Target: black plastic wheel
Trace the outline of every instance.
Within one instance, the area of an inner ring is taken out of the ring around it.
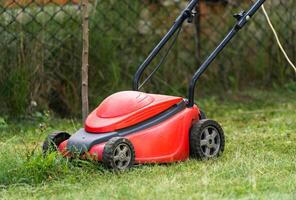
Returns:
[[[103,152],[103,156],[102,160],[106,168],[111,169],[117,171],[124,171],[129,169],[133,166],[135,159],[135,153],[134,148],[132,144],[128,139],[119,137],[114,137],[109,140],[105,145]]]
[[[216,121],[207,119],[203,119],[194,124],[193,125],[190,132],[190,151],[191,157],[201,159],[209,159],[213,158],[218,157],[222,154],[224,150],[225,142],[224,133],[222,128]]]
[[[70,138],[70,134],[66,132],[61,131],[57,131],[49,135],[48,136],[43,143],[42,148],[43,154],[45,155],[51,152],[57,151],[58,150],[58,146],[64,141]]]

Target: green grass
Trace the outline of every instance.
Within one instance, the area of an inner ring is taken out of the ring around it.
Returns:
[[[57,120],[45,117],[38,120],[19,122],[7,122],[0,118],[0,181],[0,199],[296,199],[296,137],[295,133],[296,127],[296,91],[284,92],[265,92],[253,91],[229,97],[219,98],[213,97],[199,102],[201,107],[206,111],[209,118],[213,118],[221,123],[226,133],[226,147],[224,155],[219,159],[211,161],[202,161],[190,160],[185,162],[165,165],[141,165],[126,173],[116,174],[106,171],[99,165],[89,162],[78,161],[70,162],[56,155],[52,154],[45,158],[41,157],[40,146],[46,134],[56,129],[64,129],[72,132],[79,127],[79,123],[71,120]]]

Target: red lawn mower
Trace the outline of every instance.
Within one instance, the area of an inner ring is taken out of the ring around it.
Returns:
[[[45,154],[53,150],[58,151],[65,157],[71,157],[78,156],[82,159],[91,159],[103,162],[106,167],[115,170],[126,170],[130,168],[135,164],[144,163],[167,163],[187,160],[189,157],[201,159],[211,159],[219,156],[223,153],[225,140],[223,131],[220,125],[216,122],[206,118],[204,113],[194,104],[194,90],[197,81],[215,58],[224,48],[234,36],[250,19],[266,0],[259,0],[246,12],[241,12],[233,16],[238,20],[235,25],[224,39],[205,61],[193,76],[189,86],[189,94],[188,99],[178,97],[140,92],[139,90],[151,77],[159,68],[176,40],[178,35],[185,20],[191,23],[195,12],[193,11],[199,0],[192,0],[177,19],[169,31],[153,50],[144,62],[138,69],[134,77],[133,84],[133,91],[125,91],[113,94],[105,99],[86,119],[84,127],[71,136],[65,132],[56,132],[48,136],[43,145],[43,151]],[[161,62],[141,85],[139,85],[140,79],[144,71],[173,35],[175,38]]]

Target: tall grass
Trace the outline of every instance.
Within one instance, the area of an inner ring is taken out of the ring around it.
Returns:
[[[51,123],[49,123],[49,119],[43,119],[41,123],[45,124],[43,129],[35,129],[36,123],[32,123],[24,122],[22,128],[9,126],[12,125],[0,126],[0,132],[3,138],[0,141],[0,186],[4,188],[15,185],[35,185],[47,182],[61,180],[69,177],[74,180],[78,177],[85,173],[102,172],[102,166],[97,164],[95,161],[91,162],[75,159],[68,159],[63,157],[55,152],[45,155],[42,154],[41,147],[43,140],[47,135],[50,129]],[[47,132],[44,134],[44,129]]]

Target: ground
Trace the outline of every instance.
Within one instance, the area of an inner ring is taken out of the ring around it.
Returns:
[[[294,89],[275,92],[251,91],[229,97],[211,97],[198,101],[200,105],[206,112],[209,118],[213,118],[222,124],[226,135],[226,147],[223,156],[216,160],[206,161],[189,160],[185,162],[165,165],[141,165],[128,172],[116,174],[104,170],[101,165],[89,162],[76,161],[70,162],[56,155],[52,154],[45,158],[41,157],[40,146],[46,134],[56,129],[63,129],[72,132],[80,126],[78,122],[71,120],[58,120],[46,115],[36,116],[33,121],[9,122],[0,120],[0,184],[0,199],[296,199],[296,93]]]

